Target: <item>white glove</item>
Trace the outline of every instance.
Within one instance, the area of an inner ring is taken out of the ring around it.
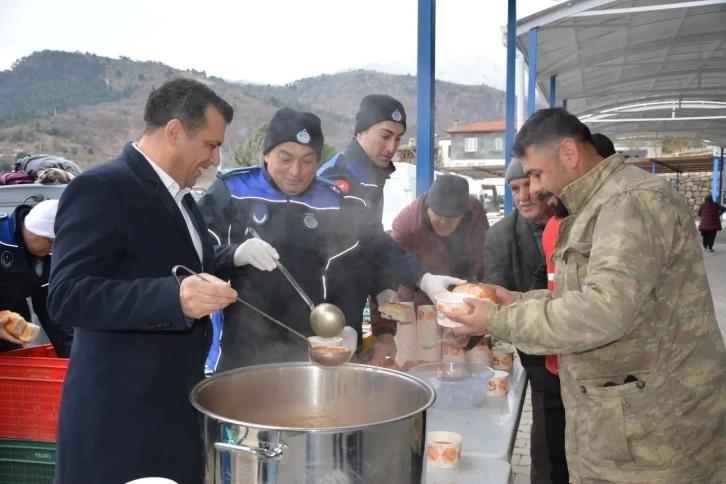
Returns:
[[[382,305],[382,304],[387,302],[394,303],[399,303],[399,298],[397,292],[393,290],[389,289],[385,289],[376,296],[376,300],[378,305]]]
[[[357,350],[358,344],[358,336],[357,332],[354,328],[346,326],[341,333],[340,336],[343,340],[343,345],[352,352],[350,353],[354,355]]]
[[[277,252],[271,245],[264,241],[254,238],[244,241],[235,251],[234,256],[235,266],[243,266],[249,264],[260,270],[267,271],[272,271],[276,269],[275,261],[280,258]]]
[[[427,295],[431,301],[435,303],[437,294],[448,291],[448,287],[452,285],[460,285],[465,283],[467,281],[447,276],[432,275],[431,273],[426,273],[421,279],[418,285]]]

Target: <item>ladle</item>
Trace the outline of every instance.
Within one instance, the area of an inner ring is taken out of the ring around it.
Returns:
[[[342,311],[336,306],[329,303],[323,303],[316,306],[291,275],[279,261],[275,260],[276,266],[287,279],[310,308],[311,312],[309,320],[314,333],[322,338],[332,338],[340,335],[345,326],[345,317]],[[263,240],[254,229],[248,227],[245,232],[250,234],[257,239]]]
[[[243,300],[237,297],[236,300],[259,314],[265,318],[297,336],[303,340],[308,348],[308,354],[310,361],[326,367],[338,366],[348,362],[352,356],[351,351],[344,347],[346,351],[324,351],[324,347],[317,347],[317,352],[308,339],[308,338],[279,321],[275,319]],[[172,273],[180,287],[181,281],[178,274],[178,270],[182,270],[207,282],[212,283],[208,279],[186,267],[182,265],[173,266]]]

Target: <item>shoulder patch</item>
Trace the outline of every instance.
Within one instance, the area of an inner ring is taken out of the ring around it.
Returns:
[[[336,179],[338,180],[334,180],[335,185],[341,190],[343,194],[347,194],[350,190],[350,186],[348,182],[344,179]]]

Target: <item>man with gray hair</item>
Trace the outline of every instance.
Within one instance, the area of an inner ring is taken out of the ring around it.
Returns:
[[[526,292],[530,290],[546,288],[546,281],[541,282],[535,276],[538,267],[545,260],[542,248],[542,235],[544,227],[552,215],[551,209],[530,190],[530,180],[518,159],[513,159],[506,170],[505,183],[511,188],[515,209],[489,229],[484,248],[485,283],[498,285],[513,291]],[[520,359],[530,379],[533,420],[531,432],[531,483],[536,484],[568,484],[567,466],[564,454],[564,426],[556,432],[545,424],[548,420],[544,404],[544,392],[559,396],[559,378],[545,370],[545,356],[535,356],[519,351]],[[553,418],[553,422],[564,422],[564,419]]]

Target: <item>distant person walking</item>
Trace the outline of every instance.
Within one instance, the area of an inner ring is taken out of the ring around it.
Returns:
[[[713,246],[718,231],[722,230],[721,215],[726,211],[726,207],[714,202],[712,195],[707,195],[703,203],[699,208],[697,214],[700,219],[698,230],[701,231],[703,247],[710,252],[714,252]]]

